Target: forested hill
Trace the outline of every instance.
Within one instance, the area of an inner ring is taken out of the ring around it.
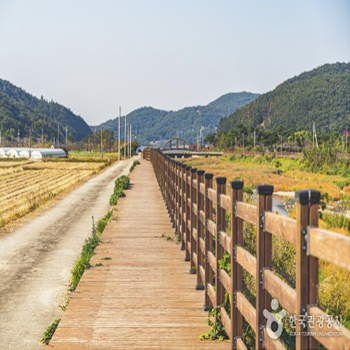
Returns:
[[[9,82],[0,79],[0,122],[2,125],[2,136],[6,139],[11,139],[17,136],[17,130],[19,129],[21,137],[27,137],[31,128],[33,137],[40,136],[42,129],[46,138],[51,139],[57,137],[58,125],[60,126],[60,139],[65,140],[65,128],[68,127],[68,138],[74,141],[79,141],[91,132],[90,128],[82,118],[76,115],[69,109],[53,101],[49,102],[42,98],[38,99],[20,88],[15,86]]]
[[[178,111],[167,111],[151,108],[153,107],[144,107],[136,110],[127,115],[127,123],[131,122],[134,135],[137,134],[139,144],[143,145],[147,145],[155,141],[164,141],[176,136],[183,137],[191,143],[196,141],[196,136],[203,126],[203,136],[216,131],[221,118],[227,117],[232,112],[255,99],[259,95],[254,93],[244,92],[239,93],[230,93],[223,96],[205,106],[187,107]],[[118,118],[108,121],[102,124],[103,128],[117,132]],[[89,127],[94,131],[100,129],[101,125]],[[124,117],[122,120],[121,134],[124,135]]]
[[[276,130],[282,128],[287,132],[303,130],[312,130],[312,123],[316,124],[317,129],[335,130],[340,131],[349,130],[350,122],[350,63],[336,63],[334,64],[327,64],[295,77],[284,82],[278,86],[272,91],[261,95],[249,104],[233,113],[230,117],[222,120],[219,127],[219,134],[225,132],[242,124],[245,126],[261,127],[267,130]]]

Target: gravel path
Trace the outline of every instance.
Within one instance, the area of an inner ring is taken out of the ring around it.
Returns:
[[[47,327],[56,319],[60,317],[62,312],[59,306],[65,304],[71,268],[80,252],[85,239],[91,235],[92,215],[97,220],[107,213],[109,206],[109,199],[113,189],[115,178],[120,175],[127,174],[132,160],[113,165],[66,196],[53,207],[24,225],[11,234],[0,236],[0,350],[24,350],[43,349],[40,339]]]

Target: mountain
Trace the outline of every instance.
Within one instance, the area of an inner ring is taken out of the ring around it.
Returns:
[[[57,137],[58,125],[60,126],[60,139],[65,141],[65,128],[67,127],[69,138],[73,141],[79,141],[91,132],[90,128],[82,118],[76,115],[69,109],[53,101],[48,102],[42,97],[39,99],[7,81],[0,79],[0,122],[2,125],[2,137],[11,139],[17,135],[17,130],[19,129],[21,137],[27,137],[31,128],[33,137],[39,137],[43,129],[44,134],[47,139],[51,139]]]
[[[205,106],[187,107],[178,111],[167,111],[151,108],[153,107],[144,107],[136,110],[127,115],[127,122],[132,124],[133,135],[137,135],[139,144],[143,145],[147,145],[153,142],[161,142],[177,136],[182,137],[191,143],[195,142],[200,129],[204,127],[203,136],[215,131],[219,123],[220,119],[226,117],[237,109],[254,100],[259,95],[247,92],[242,92],[238,93],[230,93],[223,96]],[[113,130],[116,136],[118,125],[118,118],[108,121],[98,126],[90,126],[92,131],[100,130],[101,126],[105,129]],[[121,134],[123,139],[124,131],[124,117],[121,124]]]
[[[256,127],[259,126],[267,130],[276,130],[282,127],[286,132],[304,130],[311,130],[314,122],[316,125],[317,129],[321,129],[341,131],[349,130],[350,124],[350,63],[337,63],[333,64],[327,64],[299,75],[282,83],[272,91],[261,95],[255,100],[231,114],[228,118],[221,120],[218,130],[219,134],[238,126],[239,124]]]

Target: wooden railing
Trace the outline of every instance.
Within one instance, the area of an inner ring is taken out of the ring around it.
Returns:
[[[322,259],[350,271],[350,238],[340,234],[318,228],[318,212],[320,193],[315,190],[304,190],[296,192],[296,221],[271,212],[273,187],[269,185],[261,185],[257,187],[257,207],[243,202],[243,181],[233,181],[229,182],[229,193],[226,195],[226,177],[216,177],[216,190],[213,189],[213,175],[178,162],[164,155],[160,151],[150,150],[150,158],[173,225],[186,255],[185,259],[190,262],[190,272],[197,274],[196,290],[205,289],[204,303],[206,311],[216,306],[220,310],[222,322],[231,341],[232,349],[246,349],[242,336],[243,317],[255,332],[255,349],[286,349],[280,340],[271,338],[268,334],[269,329],[263,313],[264,309],[271,311],[271,298],[276,298],[285,310],[297,317],[295,349],[319,349],[319,343],[330,349],[350,349],[350,331],[332,321],[326,332],[338,333],[338,336],[323,336],[321,327],[315,321],[315,328],[310,329],[307,322],[298,322],[300,318],[326,318],[327,314],[318,307],[318,259]],[[272,271],[272,234],[296,246],[296,290],[291,287]],[[243,221],[256,225],[256,257],[243,248]],[[256,303],[255,308],[243,294],[243,269],[256,279]],[[220,268],[219,263],[226,251],[231,255],[231,274]],[[230,316],[224,307],[225,291],[230,294]],[[226,232],[226,224],[225,215],[229,212],[230,221],[230,236]]]

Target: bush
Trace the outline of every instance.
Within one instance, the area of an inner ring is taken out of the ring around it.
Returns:
[[[136,166],[140,164],[141,163],[137,160],[135,160],[129,170],[130,173],[133,171]]]
[[[125,195],[124,190],[128,188],[130,180],[128,176],[122,175],[124,176],[119,177],[115,182],[115,185],[113,194],[111,196],[110,201],[110,205],[116,205],[119,199],[120,198],[125,197]]]

